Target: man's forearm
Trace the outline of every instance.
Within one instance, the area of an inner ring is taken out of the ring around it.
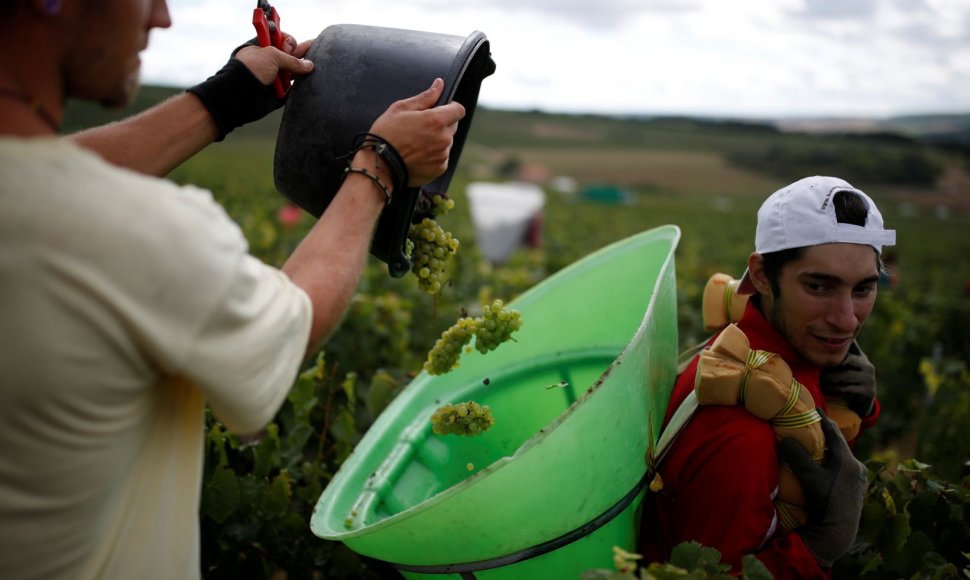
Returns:
[[[384,206],[384,195],[370,179],[359,174],[350,174],[317,223],[287,260],[282,269],[294,283],[307,293],[313,305],[313,320],[308,348],[309,353],[328,338],[340,323],[362,273],[377,220]],[[357,153],[352,165],[365,168],[376,174],[381,172],[376,166],[375,156],[370,151]],[[385,169],[380,178],[386,183],[390,181]]]
[[[188,93],[181,93],[139,114],[114,123],[85,130],[68,136],[83,147],[93,150],[111,163],[145,174],[162,177],[215,140],[218,130],[209,112],[195,96]]]

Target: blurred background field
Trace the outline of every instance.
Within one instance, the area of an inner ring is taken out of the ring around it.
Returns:
[[[211,419],[202,515],[203,557],[210,577],[267,577],[284,569],[295,577],[365,576],[378,571],[345,549],[311,537],[306,527],[307,516],[323,487],[380,411],[418,371],[434,339],[465,309],[492,298],[509,299],[579,258],[615,240],[663,224],[677,224],[684,234],[676,255],[680,344],[686,348],[705,337],[700,317],[700,292],[711,273],[724,272],[739,278],[753,246],[755,215],[762,200],[776,189],[808,174],[842,176],[878,201],[888,227],[897,229],[897,247],[891,250],[892,276],[880,286],[876,309],[858,339],[876,366],[883,413],[879,425],[864,436],[857,451],[861,457],[918,459],[947,481],[959,481],[968,474],[970,439],[970,117],[887,119],[877,133],[823,133],[803,125],[793,132],[768,123],[682,118],[619,118],[478,109],[450,193],[457,207],[440,222],[462,241],[449,285],[436,301],[418,291],[412,277],[389,279],[382,263],[372,260],[342,327],[296,386],[274,425],[260,440],[242,441],[227,435]],[[313,221],[305,213],[294,222],[279,213],[286,204],[273,185],[273,160],[278,113],[210,147],[172,173],[173,180],[209,188],[242,228],[257,256],[272,264],[280,265]],[[478,253],[464,188],[472,181],[521,181],[539,184],[546,193],[539,247],[519,250],[502,264],[491,264]],[[73,129],[117,118],[84,105],[72,104],[65,127]],[[170,89],[147,87],[129,113],[165,97]],[[591,186],[619,193],[610,199],[583,195]],[[967,539],[966,522],[956,536],[958,543]],[[583,332],[569,326],[566,314],[563,332]]]

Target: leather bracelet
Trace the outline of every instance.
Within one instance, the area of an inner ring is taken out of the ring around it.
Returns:
[[[372,133],[362,133],[355,136],[352,151],[348,157],[351,157],[362,149],[370,149],[378,155],[378,163],[382,160],[386,162],[391,172],[392,179],[395,190],[401,190],[408,186],[409,178],[409,173],[406,165],[401,155],[390,143],[380,136]]]

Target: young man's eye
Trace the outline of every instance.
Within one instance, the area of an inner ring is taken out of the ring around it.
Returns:
[[[825,284],[817,282],[807,282],[805,285],[806,289],[811,293],[819,293],[824,292],[827,288]]]
[[[865,284],[867,285],[856,287],[853,292],[858,296],[865,297],[870,295],[875,289],[875,285],[871,284]]]

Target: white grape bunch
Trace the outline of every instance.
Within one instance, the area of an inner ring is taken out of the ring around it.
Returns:
[[[431,419],[433,432],[440,435],[452,434],[470,436],[480,435],[489,429],[495,422],[489,407],[472,401],[453,404],[445,404],[435,410]]]
[[[483,316],[476,318],[476,349],[483,354],[493,350],[511,338],[511,335],[521,327],[522,323],[520,314],[517,310],[507,309],[502,300],[496,299],[492,304],[483,306]]]
[[[501,344],[511,339],[511,335],[522,326],[521,314],[517,310],[506,308],[503,302],[497,299],[492,304],[483,306],[483,316],[471,318],[464,315],[453,325],[444,331],[430,351],[423,367],[431,376],[444,374],[458,367],[460,356],[473,335],[476,337],[476,349],[483,354],[495,349]]]
[[[411,254],[412,264],[411,271],[417,276],[419,288],[430,294],[436,294],[440,291],[444,280],[448,260],[457,252],[460,243],[450,232],[446,232],[436,221],[430,218],[424,218],[419,224],[411,224],[407,238],[414,244]]]
[[[476,322],[471,318],[463,317],[449,328],[445,330],[429,352],[428,358],[424,364],[424,368],[430,375],[437,375],[444,374],[456,367],[463,349],[470,342],[475,330]]]
[[[442,194],[437,194],[432,196],[432,201],[433,207],[432,211],[435,216],[443,216],[453,209],[455,205],[454,200],[451,199]]]
[[[448,197],[447,192],[434,192],[422,189],[416,200],[414,214],[420,217],[439,217],[446,214],[455,207],[455,201]]]

